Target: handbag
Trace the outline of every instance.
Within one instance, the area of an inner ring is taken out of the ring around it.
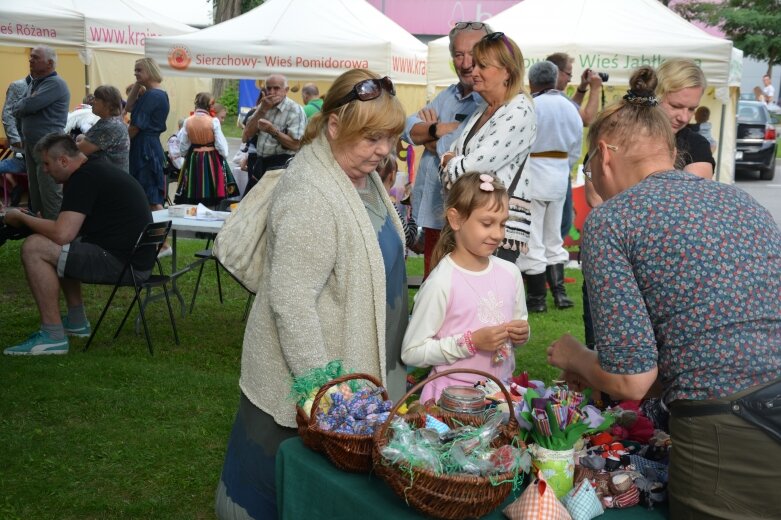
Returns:
[[[224,268],[230,272],[245,288],[253,293],[257,293],[260,285],[267,240],[266,230],[268,214],[273,199],[272,195],[285,169],[268,170],[260,181],[245,197],[227,219],[215,239],[212,251]]]

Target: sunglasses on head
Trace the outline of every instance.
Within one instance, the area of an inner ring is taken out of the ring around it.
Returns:
[[[451,32],[459,31],[467,29],[477,30],[481,30],[487,27],[486,23],[478,22],[457,22],[454,26]]]
[[[395,96],[395,88],[390,78],[386,76],[380,79],[368,79],[361,81],[354,85],[350,92],[342,98],[335,104],[334,108],[340,107],[356,99],[363,101],[367,101],[375,99],[379,97],[383,90],[387,91],[390,95]]]
[[[483,37],[483,39],[487,41],[492,42],[499,40],[503,41],[503,42],[513,58],[515,57],[513,48],[508,39],[503,32],[493,32]]]

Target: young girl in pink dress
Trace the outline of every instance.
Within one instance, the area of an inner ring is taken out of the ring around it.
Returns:
[[[445,205],[445,223],[432,258],[432,265],[436,266],[416,295],[413,313],[403,341],[402,360],[408,365],[420,367],[433,366],[432,374],[449,369],[468,368],[488,372],[504,382],[510,378],[515,368],[513,347],[525,343],[530,335],[521,273],[515,265],[492,255],[502,242],[508,213],[508,195],[505,187],[491,175],[471,173],[464,175],[453,185]],[[443,389],[453,385],[471,385],[481,378],[477,375],[463,373],[439,378],[424,386],[420,401],[438,400]]]

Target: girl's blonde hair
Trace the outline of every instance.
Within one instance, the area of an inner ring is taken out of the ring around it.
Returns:
[[[339,121],[339,131],[332,143],[338,145],[356,142],[367,136],[386,134],[398,137],[403,131],[406,118],[405,110],[398,98],[383,89],[379,97],[367,101],[353,100],[341,106],[336,105],[349,94],[357,83],[367,79],[380,79],[380,76],[366,69],[353,69],[344,73],[336,79],[324,98],[322,109],[311,118],[302,139],[302,145],[310,143],[325,130],[330,114],[336,114]]]
[[[395,155],[391,153],[381,160],[377,168],[377,171],[382,181],[385,182],[388,177],[392,174],[397,172],[398,169],[397,162]]]
[[[524,85],[524,78],[525,74],[524,59],[520,49],[513,40],[505,35],[490,40],[489,35],[477,42],[473,48],[473,60],[482,67],[486,65],[494,65],[505,69],[509,75],[504,102],[508,102],[521,92],[526,93]]]
[[[492,209],[508,207],[508,193],[506,187],[497,179],[492,177],[492,183],[493,191],[488,191],[481,189],[481,173],[472,172],[462,175],[453,185],[444,206],[445,216],[445,221],[438,240],[432,253],[431,264],[432,269],[440,262],[443,257],[454,250],[456,246],[455,233],[451,227],[447,218],[447,211],[452,208],[456,210],[461,218],[466,221],[477,208],[488,206]]]
[[[658,92],[657,77],[653,68],[646,66],[637,69],[630,78],[630,93],[622,99],[605,108],[590,126],[588,136],[589,149],[594,150],[599,140],[609,138],[614,145],[630,151],[637,139],[658,139],[666,150],[673,156],[676,148],[675,136],[668,118],[662,109],[656,103],[654,92]]]
[[[707,82],[703,72],[692,59],[674,58],[665,61],[656,71],[658,82],[656,89],[656,95],[661,99],[665,97],[668,93],[673,93],[686,88],[697,87],[701,87],[704,91],[707,86]]]
[[[157,83],[161,83],[163,80],[161,70],[153,58],[145,57],[137,60],[135,63],[141,65],[147,72],[152,80]]]

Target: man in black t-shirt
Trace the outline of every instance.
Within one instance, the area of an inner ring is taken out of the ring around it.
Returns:
[[[152,218],[144,191],[134,178],[104,159],[90,160],[80,152],[71,138],[65,134],[54,133],[41,138],[35,152],[41,156],[45,173],[64,188],[61,210],[55,221],[39,218],[13,209],[5,215],[6,224],[17,227],[26,226],[33,232],[22,245],[22,259],[28,283],[41,315],[41,328],[22,343],[4,350],[7,355],[33,355],[66,354],[69,348],[67,335],[85,337],[90,336],[90,326],[84,311],[81,292],[81,282],[114,284],[119,276],[141,232]],[[151,250],[144,257],[134,262],[134,268],[147,277],[153,265],[155,252]],[[63,290],[68,308],[68,315],[59,315],[59,287]]]

